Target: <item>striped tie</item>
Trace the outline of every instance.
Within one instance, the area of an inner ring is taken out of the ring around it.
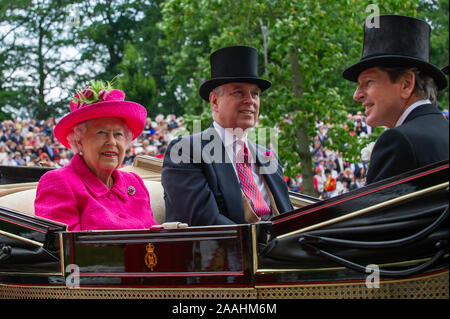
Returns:
[[[244,142],[239,139],[236,143],[242,146],[242,147],[236,156],[236,168],[241,187],[244,193],[250,200],[252,204],[254,211],[258,216],[262,216],[270,214],[270,209],[266,202],[262,196],[255,182],[252,174],[251,165],[248,160],[248,150]]]

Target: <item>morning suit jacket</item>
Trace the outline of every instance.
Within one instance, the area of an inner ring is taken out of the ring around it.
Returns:
[[[211,225],[245,224],[242,195],[241,188],[232,163],[225,151],[223,143],[216,130],[212,127],[207,130],[193,135],[181,137],[172,141],[169,145],[165,153],[162,171],[162,184],[164,188],[164,194],[166,209],[166,222],[177,221],[187,223],[192,226]],[[268,161],[264,156],[267,149],[249,142],[248,146],[252,154],[256,154],[256,162],[276,203],[277,208],[280,214],[293,209],[289,197],[287,185],[283,178],[282,169],[278,157]]]
[[[393,176],[440,161],[449,160],[449,124],[435,105],[429,104],[423,104],[414,109],[407,117],[402,125],[385,131],[376,142],[371,157],[366,182],[368,184]]]

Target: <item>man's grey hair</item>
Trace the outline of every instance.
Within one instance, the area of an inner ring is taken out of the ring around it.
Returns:
[[[222,85],[221,85],[217,87],[212,90],[212,93],[213,91],[216,95],[221,96],[224,94],[224,89]]]
[[[380,67],[381,70],[387,73],[391,81],[391,82],[395,83],[398,79],[408,71],[414,72],[415,76],[415,82],[414,93],[419,97],[423,99],[429,99],[433,103],[437,103],[437,86],[435,80],[430,76],[422,72],[417,68],[409,68],[395,67],[391,68],[385,67]]]
[[[67,139],[69,144],[71,148],[75,153],[79,153],[80,151],[78,147],[78,143],[86,132],[87,131],[88,125],[91,120],[86,120],[74,126],[69,134],[68,133]],[[124,129],[125,137],[126,141],[125,146],[125,150],[127,149],[130,144],[132,140],[132,136],[133,136],[131,131],[123,120],[121,118],[122,125]]]

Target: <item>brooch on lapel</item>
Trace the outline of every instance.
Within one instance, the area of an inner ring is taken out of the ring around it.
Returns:
[[[132,186],[128,186],[127,191],[128,195],[132,196],[134,195],[136,191],[134,187]]]

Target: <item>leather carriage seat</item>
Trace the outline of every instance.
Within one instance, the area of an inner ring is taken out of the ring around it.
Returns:
[[[36,187],[31,189],[18,191],[0,197],[0,206],[3,207],[31,215],[34,215],[34,200],[36,196]]]
[[[22,190],[2,196],[0,198],[0,206],[24,213],[34,215],[34,202],[36,195],[36,188],[31,188],[33,189]],[[159,181],[145,180],[144,179],[144,183],[148,190],[150,195],[150,202],[153,213],[155,219],[158,224],[163,224],[165,220],[165,206],[163,194],[163,187]]]
[[[164,190],[161,183],[162,182],[150,180],[144,180],[144,184],[149,192],[150,198],[150,203],[153,213],[155,221],[159,224],[163,224],[165,221],[165,217],[166,213],[165,211]]]

